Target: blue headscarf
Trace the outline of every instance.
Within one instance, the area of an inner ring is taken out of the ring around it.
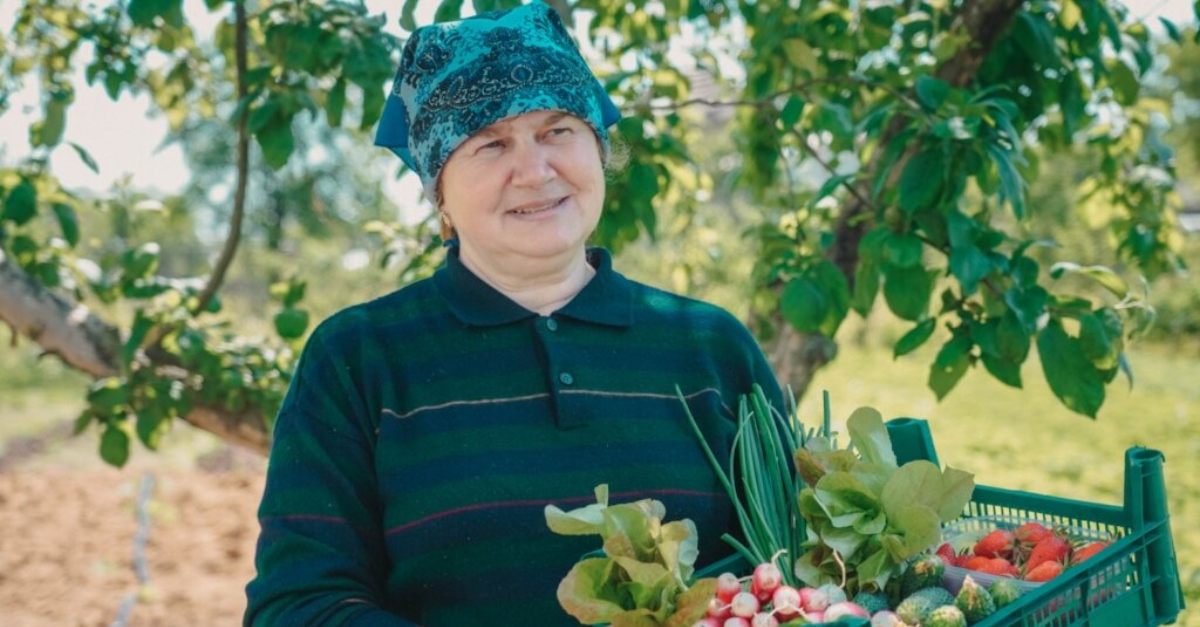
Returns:
[[[472,135],[502,119],[538,110],[555,110],[569,113],[589,123],[608,152],[608,127],[621,118],[617,109],[587,65],[554,9],[537,0],[512,10],[487,12],[466,19],[422,27],[414,31],[404,47],[399,67],[377,131],[375,144],[390,149],[419,175],[428,194],[433,192],[440,172],[453,150]]]

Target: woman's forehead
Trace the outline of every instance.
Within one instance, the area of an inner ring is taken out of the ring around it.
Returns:
[[[566,119],[584,122],[577,117],[564,111],[550,110],[538,110],[517,115],[502,119],[480,130],[475,136],[490,136],[505,133],[524,127],[539,127],[554,124]]]

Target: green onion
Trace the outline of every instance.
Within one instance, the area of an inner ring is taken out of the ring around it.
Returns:
[[[821,432],[806,431],[796,416],[796,401],[789,388],[790,419],[778,409],[771,406],[761,387],[755,384],[752,393],[739,398],[737,429],[730,454],[728,469],[722,468],[678,387],[676,391],[695,434],[706,456],[731,499],[745,540],[745,544],[727,533],[721,538],[754,565],[768,562],[782,550],[788,557],[789,563],[801,554],[806,533],[799,507],[799,486],[792,458],[792,453]],[[789,585],[800,585],[791,567],[780,569]],[[824,435],[829,433],[829,402],[826,394]],[[739,478],[737,487],[731,477]]]

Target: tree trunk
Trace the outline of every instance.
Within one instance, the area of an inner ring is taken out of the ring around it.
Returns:
[[[1000,36],[1008,28],[1024,0],[969,0],[961,8],[952,28],[970,38],[970,44],[939,68],[935,75],[954,87],[966,87],[974,81],[980,67]],[[806,334],[795,331],[777,311],[772,314],[770,322],[779,332],[766,347],[769,359],[781,384],[791,387],[797,399],[804,397],[817,371],[837,355],[837,346],[834,341],[819,334]],[[875,225],[870,215],[872,207],[861,199],[870,198],[880,158],[887,153],[883,146],[903,128],[906,120],[894,119],[883,135],[880,147],[875,150],[857,183],[858,193],[848,197],[835,225],[835,244],[829,248],[829,259],[843,272],[853,292],[855,267],[859,264],[858,249],[861,239]],[[905,163],[918,146],[914,146],[901,156],[892,172],[892,177],[898,177]]]
[[[122,342],[118,329],[97,317],[83,305],[72,301],[50,290],[6,258],[0,249],[0,317],[17,333],[28,337],[39,344],[45,352],[56,355],[66,363],[96,378],[120,375],[119,358]],[[198,406],[182,418],[192,425],[216,435],[227,442],[264,454],[269,450],[270,436],[266,419],[258,410],[233,413],[218,407]]]

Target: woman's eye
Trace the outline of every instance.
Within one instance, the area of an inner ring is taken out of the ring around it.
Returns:
[[[502,149],[504,146],[504,142],[501,140],[496,140],[483,144],[478,147],[477,151],[481,151],[495,149]]]
[[[574,131],[572,128],[563,126],[565,127],[557,127],[553,128],[548,132],[552,136],[561,136],[566,135]]]

